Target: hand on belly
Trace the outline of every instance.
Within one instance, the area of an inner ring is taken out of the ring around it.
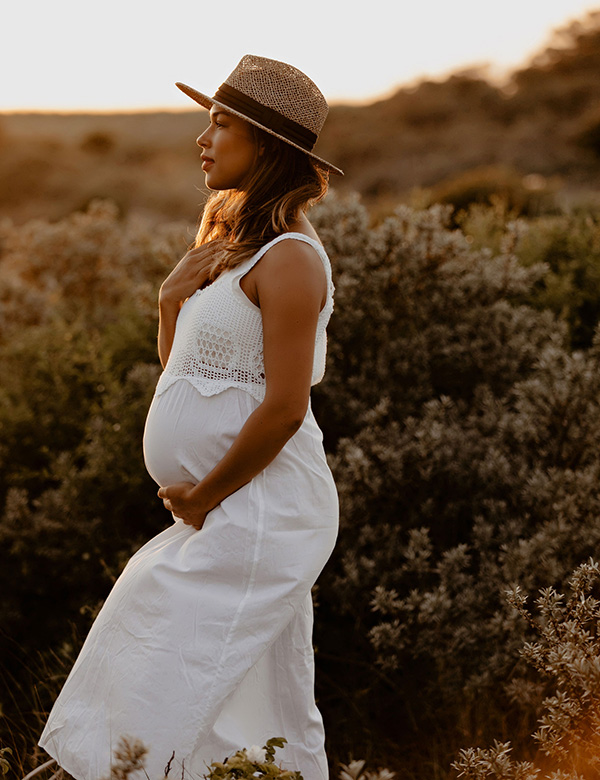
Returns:
[[[172,485],[160,488],[158,492],[158,497],[163,499],[163,503],[166,509],[182,520],[186,524],[191,525],[198,530],[202,529],[208,510],[199,505],[197,496],[192,490],[197,486],[193,483],[187,482],[179,482]]]

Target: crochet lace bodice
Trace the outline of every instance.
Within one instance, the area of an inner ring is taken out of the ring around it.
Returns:
[[[236,387],[246,391],[260,402],[264,399],[266,386],[263,356],[263,338],[262,317],[260,309],[252,303],[240,287],[240,280],[261,258],[267,250],[282,240],[293,239],[303,241],[314,247],[323,262],[327,277],[328,287],[327,302],[319,315],[315,344],[315,349],[311,384],[315,385],[322,379],[325,368],[326,346],[326,328],[333,309],[333,286],[329,259],[320,243],[302,233],[286,233],[277,237],[263,247],[254,255],[233,269],[223,272],[210,286],[196,291],[182,306],[178,316],[175,334],[168,362],[157,384],[156,395],[163,393],[178,379],[186,379],[204,396],[214,395],[230,387]]]

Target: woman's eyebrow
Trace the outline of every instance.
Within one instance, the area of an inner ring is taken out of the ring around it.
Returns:
[[[215,119],[218,117],[231,117],[231,114],[221,110],[219,110],[211,114],[211,119]]]

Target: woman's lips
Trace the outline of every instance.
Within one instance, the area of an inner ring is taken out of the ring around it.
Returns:
[[[202,156],[201,158],[203,162],[202,163],[202,171],[206,171],[214,164],[214,160],[210,158]]]

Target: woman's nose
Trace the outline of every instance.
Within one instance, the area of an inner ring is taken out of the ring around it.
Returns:
[[[203,148],[208,145],[208,143],[204,136],[206,135],[203,133],[196,139],[196,143],[199,147]]]

